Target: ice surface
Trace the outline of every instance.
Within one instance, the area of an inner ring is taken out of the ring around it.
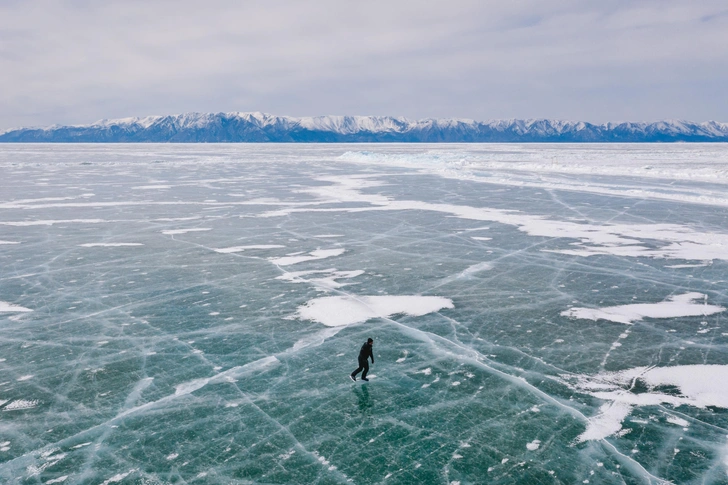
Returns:
[[[5,145],[0,148],[0,445],[0,484],[453,483],[728,484],[728,292],[728,147],[721,145]],[[375,339],[371,383],[349,381],[359,349],[368,336]]]

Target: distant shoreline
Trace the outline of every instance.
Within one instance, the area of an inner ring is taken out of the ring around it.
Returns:
[[[657,145],[691,145],[704,144],[713,145],[728,144],[728,139],[712,140],[665,140],[655,141],[651,140],[633,141],[576,141],[558,140],[554,141],[526,140],[492,141],[361,141],[78,141],[74,140],[64,141],[16,141],[0,140],[0,146],[21,145],[117,145],[277,145],[364,145],[448,145],[507,144],[548,145],[646,145],[652,144]]]
[[[354,116],[327,116],[298,118],[260,113],[201,113],[106,120],[87,125],[54,126],[43,128],[19,128],[0,133],[0,143],[288,143],[311,144],[352,143],[615,143],[704,143],[728,142],[728,123],[676,121],[606,123],[602,124],[544,119],[475,121],[462,119],[426,119],[413,121],[396,117]]]

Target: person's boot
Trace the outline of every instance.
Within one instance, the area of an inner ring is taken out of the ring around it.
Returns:
[[[367,381],[368,383],[369,379],[365,377],[362,377],[363,382],[364,381]]]
[[[353,375],[349,375],[350,379],[355,382],[356,381],[356,377]]]

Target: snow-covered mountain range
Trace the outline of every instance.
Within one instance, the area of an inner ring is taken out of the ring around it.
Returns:
[[[327,116],[298,118],[260,113],[231,112],[227,113],[199,113],[104,120],[92,124],[13,129],[0,134],[0,142],[267,142],[681,142],[728,142],[728,124],[712,121],[698,123],[685,121],[631,122],[596,124],[545,119],[476,121],[463,119],[426,119],[413,121],[398,117],[356,116]]]

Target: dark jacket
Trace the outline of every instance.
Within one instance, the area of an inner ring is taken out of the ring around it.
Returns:
[[[374,363],[373,351],[373,347],[367,341],[361,348],[360,352],[358,357],[359,361],[365,361],[368,359],[366,358],[371,358],[372,363]]]

